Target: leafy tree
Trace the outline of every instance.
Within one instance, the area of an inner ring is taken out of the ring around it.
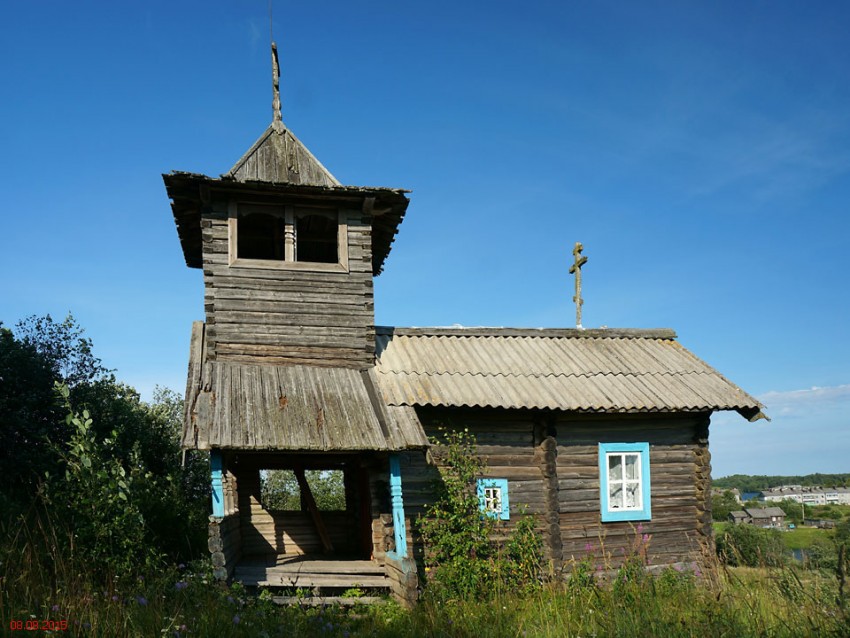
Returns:
[[[101,365],[101,360],[93,355],[91,339],[84,337],[84,331],[69,312],[64,321],[57,323],[49,314],[42,317],[33,315],[17,323],[15,333],[20,342],[33,347],[52,370],[54,378],[69,387],[74,387],[81,383],[88,383],[108,375],[109,371]]]
[[[59,451],[65,466],[64,476],[50,476],[44,491],[45,504],[53,519],[69,529],[70,535],[57,535],[57,543],[71,538],[69,550],[82,560],[114,574],[129,574],[139,567],[156,563],[159,557],[154,545],[150,541],[145,519],[140,503],[143,492],[150,489],[150,474],[146,472],[135,457],[127,469],[112,453],[116,432],[112,432],[110,438],[98,439],[92,427],[92,418],[86,409],[80,415],[69,411],[66,422],[71,429],[71,435],[66,448]],[[61,385],[59,389],[63,398],[68,401],[69,389]]]
[[[712,494],[711,500],[712,504],[712,516],[715,521],[725,522],[732,511],[740,510],[742,506],[736,499],[734,493],[730,490],[726,490],[719,494]]]
[[[791,499],[785,499],[778,502],[770,503],[769,506],[777,507],[781,508],[786,515],[786,523],[792,523],[798,526],[803,523],[803,505],[800,503]],[[768,504],[761,503],[760,508],[765,506]]]
[[[262,474],[261,500],[266,509],[288,511],[302,511],[301,491],[293,470],[267,470]],[[345,493],[343,472],[339,470],[305,470],[305,477],[318,508],[322,511],[341,511],[346,509]]]
[[[13,332],[0,326],[0,472],[9,483],[4,492],[11,499],[24,502],[33,494],[38,483],[49,469],[59,462],[49,442],[62,445],[70,434],[64,424],[64,407],[54,391],[54,382],[59,382],[75,390],[110,379],[108,372],[93,354],[91,340],[84,336],[84,331],[69,313],[63,322],[56,322],[48,315],[41,317],[32,316],[19,322]]]
[[[133,504],[144,521],[146,547],[174,557],[187,558],[202,551],[209,505],[209,465],[206,455],[180,454],[179,439],[182,423],[182,399],[170,390],[156,389],[152,403],[144,403],[134,389],[117,381],[93,353],[92,344],[70,314],[62,323],[48,317],[31,317],[17,324],[15,333],[0,326],[0,470],[5,480],[0,486],[0,513],[11,516],[26,509],[42,483],[49,479],[43,494],[51,494],[54,510],[60,493],[67,503],[98,486],[93,482],[105,480],[100,474],[86,475],[88,471],[112,475],[123,467],[125,484],[130,476],[143,477],[133,492]],[[98,466],[90,468],[81,458],[75,457],[81,445],[97,450],[85,457]],[[71,404],[77,411],[69,424],[65,418]],[[52,386],[59,382],[65,390],[60,398]],[[97,512],[111,512],[104,504]]]
[[[52,366],[32,343],[26,343],[16,339],[13,333],[0,325],[0,473],[5,484],[3,490],[8,498],[15,500],[26,500],[27,495],[33,493],[38,480],[56,462],[46,443],[48,438],[58,438],[64,435],[65,430],[61,422],[62,409],[53,389],[54,377]]]

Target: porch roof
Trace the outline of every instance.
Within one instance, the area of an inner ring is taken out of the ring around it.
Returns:
[[[190,366],[182,443],[183,448],[212,449],[325,451],[394,450],[427,446],[427,441],[411,408],[387,407],[380,399],[374,372],[332,367],[254,365],[229,361],[205,361],[203,340],[204,324],[197,321],[193,326]]]

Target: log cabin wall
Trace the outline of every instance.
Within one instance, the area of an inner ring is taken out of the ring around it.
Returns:
[[[709,416],[705,414],[658,415],[561,415],[556,418],[557,449],[558,500],[560,505],[560,530],[563,558],[566,562],[592,557],[599,564],[615,567],[633,550],[638,539],[648,534],[647,559],[652,566],[701,563],[703,558],[712,554],[710,498],[710,457],[707,441]],[[650,447],[651,499],[652,517],[648,522],[601,522],[598,442],[609,443],[648,442]]]
[[[708,414],[650,415],[585,415],[548,412],[465,409],[416,408],[428,436],[438,436],[440,426],[455,429],[467,428],[476,437],[478,453],[487,461],[488,477],[508,479],[511,519],[500,526],[496,539],[504,539],[523,512],[536,515],[544,544],[544,557],[554,569],[588,557],[588,544],[597,561],[616,567],[633,548],[638,537],[649,534],[648,557],[651,566],[692,564],[712,555],[710,496],[710,456],[707,442]],[[652,520],[642,522],[638,535],[638,523],[602,523],[600,510],[599,461],[599,442],[648,442],[650,450]],[[422,560],[423,544],[415,523],[434,499],[434,481],[439,479],[438,471],[420,451],[401,454],[405,513],[414,523],[409,543],[417,560]]]
[[[322,543],[310,514],[302,511],[269,511],[261,503],[261,491],[260,470],[249,466],[238,469],[240,528],[242,544],[242,555],[247,556],[256,556],[280,554],[298,555],[323,553]],[[357,535],[352,533],[356,526],[355,515],[346,511],[322,511],[321,515],[335,552],[341,554],[351,554],[358,550]]]
[[[537,416],[531,411],[511,411],[487,409],[461,409],[417,408],[417,412],[427,436],[441,438],[440,427],[456,430],[467,428],[476,439],[477,451],[487,464],[487,477],[507,479],[510,508],[510,520],[499,522],[494,539],[505,540],[523,514],[535,514],[544,537],[545,557],[550,557],[549,536],[546,526],[549,503],[547,491],[548,481],[544,475],[542,467],[544,455]],[[434,482],[440,479],[437,467],[428,463],[423,452],[409,452],[402,455],[402,477],[406,517],[414,522],[409,542],[417,559],[422,559],[422,542],[415,521],[424,514],[426,506],[434,502]]]
[[[255,267],[248,265],[230,265],[228,232],[230,200],[214,198],[201,220],[206,323],[206,344],[208,361],[216,359],[275,365],[286,364],[310,364],[339,367],[364,368],[373,365],[375,346],[371,239],[372,217],[352,208],[339,208],[340,222],[346,225],[348,272],[334,272]]]

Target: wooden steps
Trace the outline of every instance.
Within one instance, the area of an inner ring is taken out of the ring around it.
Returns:
[[[389,590],[390,584],[383,567],[374,561],[362,560],[335,560],[306,558],[302,556],[279,556],[268,559],[246,560],[237,565],[232,578],[247,586],[317,589],[348,589],[355,588]]]
[[[389,599],[385,597],[373,596],[351,597],[333,596],[310,596],[306,597],[290,596],[276,596],[271,599],[275,604],[284,605],[313,606],[338,606],[351,607],[357,605],[369,605],[382,604],[386,603]]]

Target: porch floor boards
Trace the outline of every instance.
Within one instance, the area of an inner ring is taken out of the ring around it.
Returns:
[[[351,588],[355,587],[389,589],[389,581],[382,566],[375,561],[335,559],[324,557],[280,555],[243,559],[235,568],[233,579],[249,586],[316,588]]]

